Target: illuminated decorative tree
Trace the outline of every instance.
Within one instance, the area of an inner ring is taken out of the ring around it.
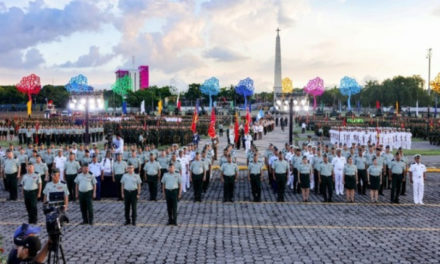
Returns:
[[[81,74],[78,75],[73,77],[72,77],[69,82],[65,87],[68,92],[73,93],[82,93],[93,92],[93,87],[89,86],[88,83],[87,77]]]
[[[125,100],[128,93],[128,92],[132,90],[132,81],[129,75],[127,75],[123,77],[117,79],[115,83],[112,87],[113,92],[121,96],[122,98],[122,111],[125,115],[127,112],[126,107],[127,109],[127,104]]]
[[[306,87],[304,87],[304,92],[312,96],[313,96],[314,100],[313,109],[316,110],[317,102],[316,103],[316,98],[317,96],[321,96],[324,92],[324,84],[323,80],[319,77],[316,77],[316,78],[309,81]]]
[[[37,94],[40,92],[41,88],[40,79],[37,75],[33,74],[31,74],[28,76],[23,77],[20,81],[16,86],[17,90],[20,92],[28,95],[27,111],[29,116],[31,115],[32,103],[32,94]]]
[[[351,104],[350,102],[351,96],[359,93],[361,89],[361,87],[354,78],[351,78],[346,76],[341,79],[339,89],[342,95],[348,96],[347,105],[348,107],[348,111],[351,111]]]
[[[235,92],[239,95],[243,96],[245,101],[245,103],[244,105],[246,109],[247,105],[247,98],[248,96],[252,96],[254,93],[254,84],[253,80],[248,77],[246,79],[242,80],[240,80],[238,84],[235,88]]]
[[[211,77],[211,78],[207,80],[201,85],[200,90],[202,94],[209,96],[209,107],[211,110],[212,106],[212,96],[216,96],[218,93],[220,88],[219,85],[219,81],[217,78],[213,77]]]
[[[282,80],[282,93],[291,93],[293,90],[293,85],[292,80],[287,77]]]
[[[431,80],[430,86],[431,84],[431,89],[438,94],[440,94],[440,72],[432,82]]]

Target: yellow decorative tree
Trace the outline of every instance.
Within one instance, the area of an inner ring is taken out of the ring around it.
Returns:
[[[287,77],[282,80],[282,93],[291,93],[293,90],[293,85],[292,80],[291,80]]]
[[[439,94],[440,94],[440,72],[432,82],[431,80],[431,89],[435,92]]]

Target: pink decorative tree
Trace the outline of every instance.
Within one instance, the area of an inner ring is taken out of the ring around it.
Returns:
[[[306,93],[314,97],[314,102],[313,109],[316,110],[317,102],[316,103],[316,98],[317,96],[321,96],[324,92],[324,83],[322,79],[318,77],[316,77],[316,78],[309,81],[306,87],[304,87],[305,94]]]
[[[31,74],[31,75],[23,77],[20,82],[16,85],[17,90],[20,92],[28,95],[27,111],[29,116],[31,115],[32,111],[31,112],[32,106],[32,94],[37,94],[40,92],[41,88],[40,79],[37,75],[33,74]]]

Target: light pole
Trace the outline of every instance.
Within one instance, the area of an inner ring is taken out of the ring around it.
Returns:
[[[428,94],[430,95],[431,90],[430,87],[430,82],[431,66],[432,50],[432,48],[429,48],[426,57],[428,60],[428,85],[427,83],[428,89]]]
[[[293,141],[293,98],[290,98],[289,103],[289,144],[292,145]]]

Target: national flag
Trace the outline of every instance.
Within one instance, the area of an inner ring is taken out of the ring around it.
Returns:
[[[127,103],[124,101],[123,100],[122,106],[122,110],[123,114],[127,114]]]
[[[181,109],[180,92],[177,97],[176,104],[177,109],[180,111]]]
[[[235,119],[234,134],[235,137],[234,140],[235,143],[238,143],[239,139],[239,119],[238,121],[239,117],[237,111],[235,114]]]
[[[197,101],[194,112],[192,122],[191,129],[193,133],[196,133],[197,129],[198,115],[198,101]]]
[[[244,133],[247,134],[249,133],[250,124],[251,122],[251,118],[249,109],[247,109],[246,112],[246,118],[244,130]]]
[[[29,117],[32,113],[32,100],[30,99],[27,103],[27,113]]]
[[[376,109],[380,109],[380,103],[377,99],[376,102]]]
[[[346,123],[346,118],[344,118],[343,121],[342,125],[345,127],[347,122]]]
[[[216,121],[215,108],[213,107],[211,111],[211,116],[210,125],[208,131],[208,135],[212,138],[214,138],[216,136],[216,132],[215,127]]]
[[[396,105],[395,114],[399,114],[399,105],[398,101],[396,101]]]

